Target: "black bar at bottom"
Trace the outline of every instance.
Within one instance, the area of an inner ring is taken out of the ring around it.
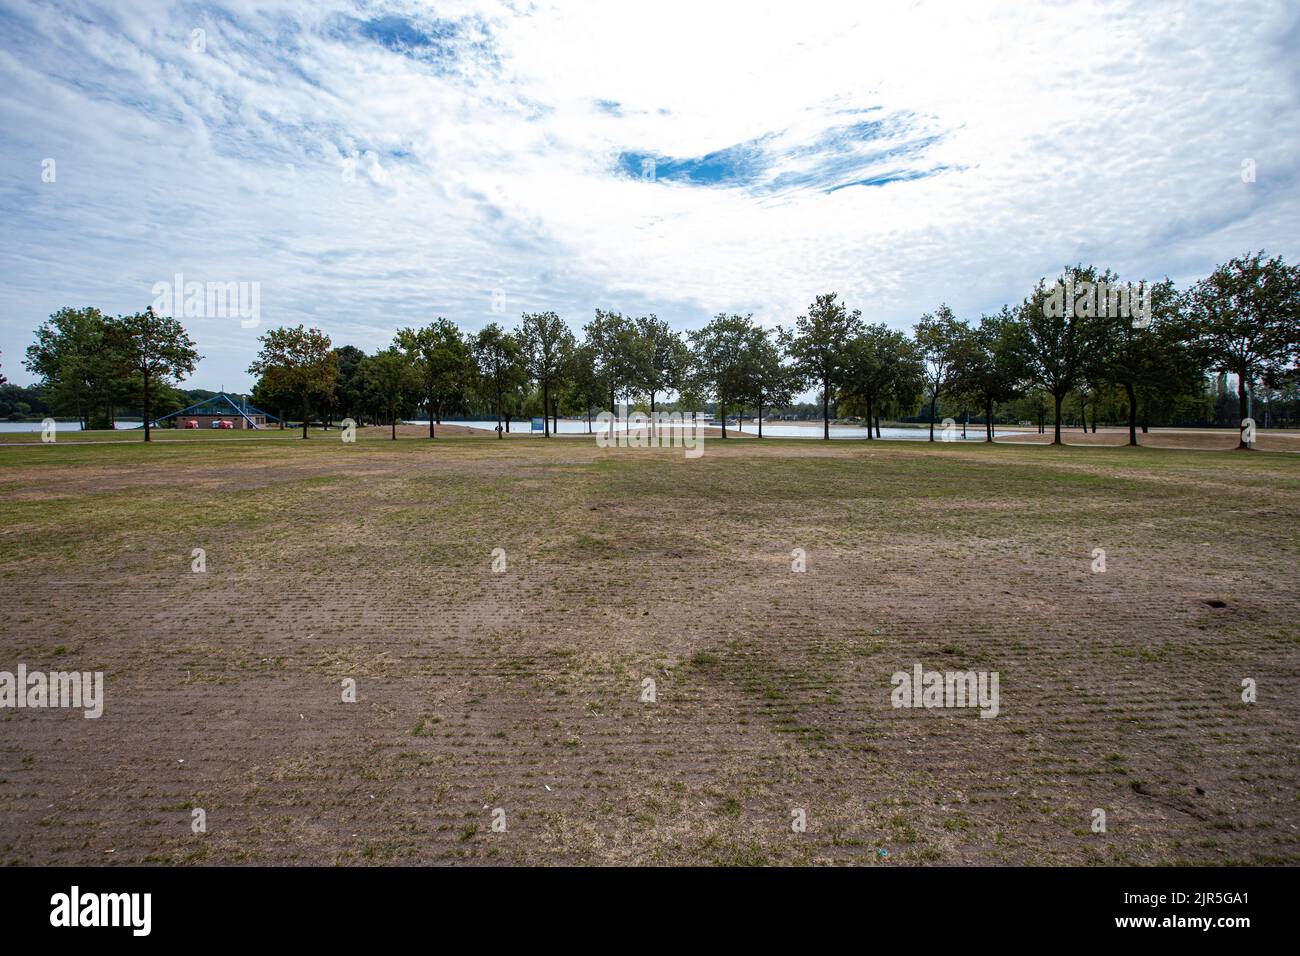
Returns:
[[[1054,868],[879,868],[856,869],[641,869],[353,868],[14,868],[0,870],[0,906],[6,943],[33,936],[56,940],[74,933],[82,943],[113,937],[123,941],[328,941],[418,938],[436,925],[440,939],[458,926],[499,937],[517,935],[559,944],[596,931],[625,932],[648,943],[659,933],[683,931],[682,918],[700,926],[692,936],[763,940],[782,927],[806,936],[847,928],[861,941],[989,942],[1013,939],[1064,940],[1129,937],[1142,941],[1197,938],[1228,946],[1259,929],[1282,930],[1293,869],[1224,868],[1078,869]]]

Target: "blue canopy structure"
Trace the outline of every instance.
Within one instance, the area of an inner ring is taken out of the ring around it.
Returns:
[[[213,396],[180,410],[161,417],[157,421],[161,422],[173,418],[195,416],[217,417],[236,416],[243,418],[251,429],[261,427],[251,416],[258,416],[267,422],[278,422],[279,419],[252,405],[243,399],[237,399],[225,392],[220,392]]]

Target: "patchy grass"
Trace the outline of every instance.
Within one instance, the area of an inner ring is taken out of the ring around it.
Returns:
[[[675,451],[597,449],[591,439],[371,441],[388,433],[374,428],[363,442],[210,432],[191,442],[0,447],[0,670],[104,670],[107,702],[99,721],[66,711],[0,710],[0,863],[881,863],[1296,863],[1299,645],[1300,459],[1293,455],[1135,448],[713,440],[694,462]],[[890,676],[913,667],[999,671],[1001,714],[892,708]],[[191,834],[188,809],[206,809],[209,833]],[[1090,832],[1092,809],[1107,810],[1107,834]],[[1258,701],[1242,703],[1242,680],[1257,681]],[[793,809],[806,810],[807,832],[791,831]],[[342,702],[342,681],[356,680],[357,703]],[[493,808],[506,810],[507,831],[492,830]],[[792,572],[794,548],[804,549],[807,572]],[[1106,550],[1106,572],[1091,571],[1096,548]],[[206,572],[192,572],[194,548],[204,549]],[[505,552],[505,573],[492,572],[494,549]]]

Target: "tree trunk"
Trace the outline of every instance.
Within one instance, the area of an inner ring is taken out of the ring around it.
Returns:
[[[726,425],[726,411],[724,402],[720,400],[718,405],[719,409],[719,416],[721,424],[721,436],[724,440],[727,438]]]
[[[657,434],[657,424],[655,419],[656,403],[656,393],[652,390],[650,394],[650,437],[653,441]]]
[[[390,410],[391,440],[396,441],[396,410]]]
[[[867,434],[867,440],[874,440],[873,429],[873,402],[869,397],[866,402]]]
[[[993,403],[991,398],[986,398],[986,442],[992,443],[994,439],[993,424],[992,417],[993,419]]]
[[[824,431],[823,440],[829,440],[829,381],[823,379],[823,409]]]
[[[144,424],[144,438],[145,442],[151,442],[150,402],[149,389],[149,375],[143,374],[143,402]],[[112,416],[112,408],[110,404],[110,425],[114,424]]]
[[[1238,375],[1239,423],[1239,440],[1238,449],[1249,449],[1249,445],[1245,440],[1245,422],[1249,415],[1248,388],[1245,374],[1239,370]]]
[[[302,424],[303,430],[302,439],[308,439],[308,422],[309,412],[307,395],[304,393],[302,397],[303,413],[303,422]]]
[[[879,440],[881,437],[881,432],[880,425],[879,416],[877,413],[875,421],[875,426],[876,436]]]
[[[937,389],[932,395],[930,404],[929,427],[929,441],[934,442],[934,428],[936,411],[937,397]]]
[[[762,439],[763,411],[763,402],[760,400],[758,404],[758,438]]]
[[[1131,382],[1126,382],[1125,387],[1129,408],[1129,422],[1128,426],[1129,434],[1129,439],[1128,444],[1131,446],[1138,446],[1137,431],[1137,400],[1135,390]]]
[[[550,422],[548,414],[549,404],[549,390],[548,386],[544,381],[543,386],[543,402],[544,438],[550,438]]]
[[[435,411],[434,409],[435,403],[432,393],[427,398],[427,403],[429,418],[429,439],[435,439]]]
[[[1057,445],[1063,444],[1061,437],[1061,431],[1062,409],[1063,396],[1058,394],[1054,394],[1054,438],[1052,444]]]

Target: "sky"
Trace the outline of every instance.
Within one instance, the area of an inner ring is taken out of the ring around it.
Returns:
[[[161,283],[257,283],[257,320],[207,314],[182,318],[205,358],[186,386],[246,391],[260,333],[301,322],[368,351],[388,346],[396,329],[446,316],[471,333],[492,321],[513,327],[523,312],[555,310],[578,332],[596,308],[657,315],[684,332],[719,312],[751,313],[766,326],[789,325],[820,292],[835,291],[867,320],[905,329],[944,302],[968,320],[1022,299],[1039,279],[1078,261],[1112,269],[1125,279],[1193,281],[1227,258],[1260,248],[1300,260],[1300,4],[1279,2],[834,3],[392,2],[253,0],[188,4],[0,1],[0,372],[21,385],[33,380],[20,361],[34,329],[58,307],[92,305],[113,314],[139,311],[157,299]]]

